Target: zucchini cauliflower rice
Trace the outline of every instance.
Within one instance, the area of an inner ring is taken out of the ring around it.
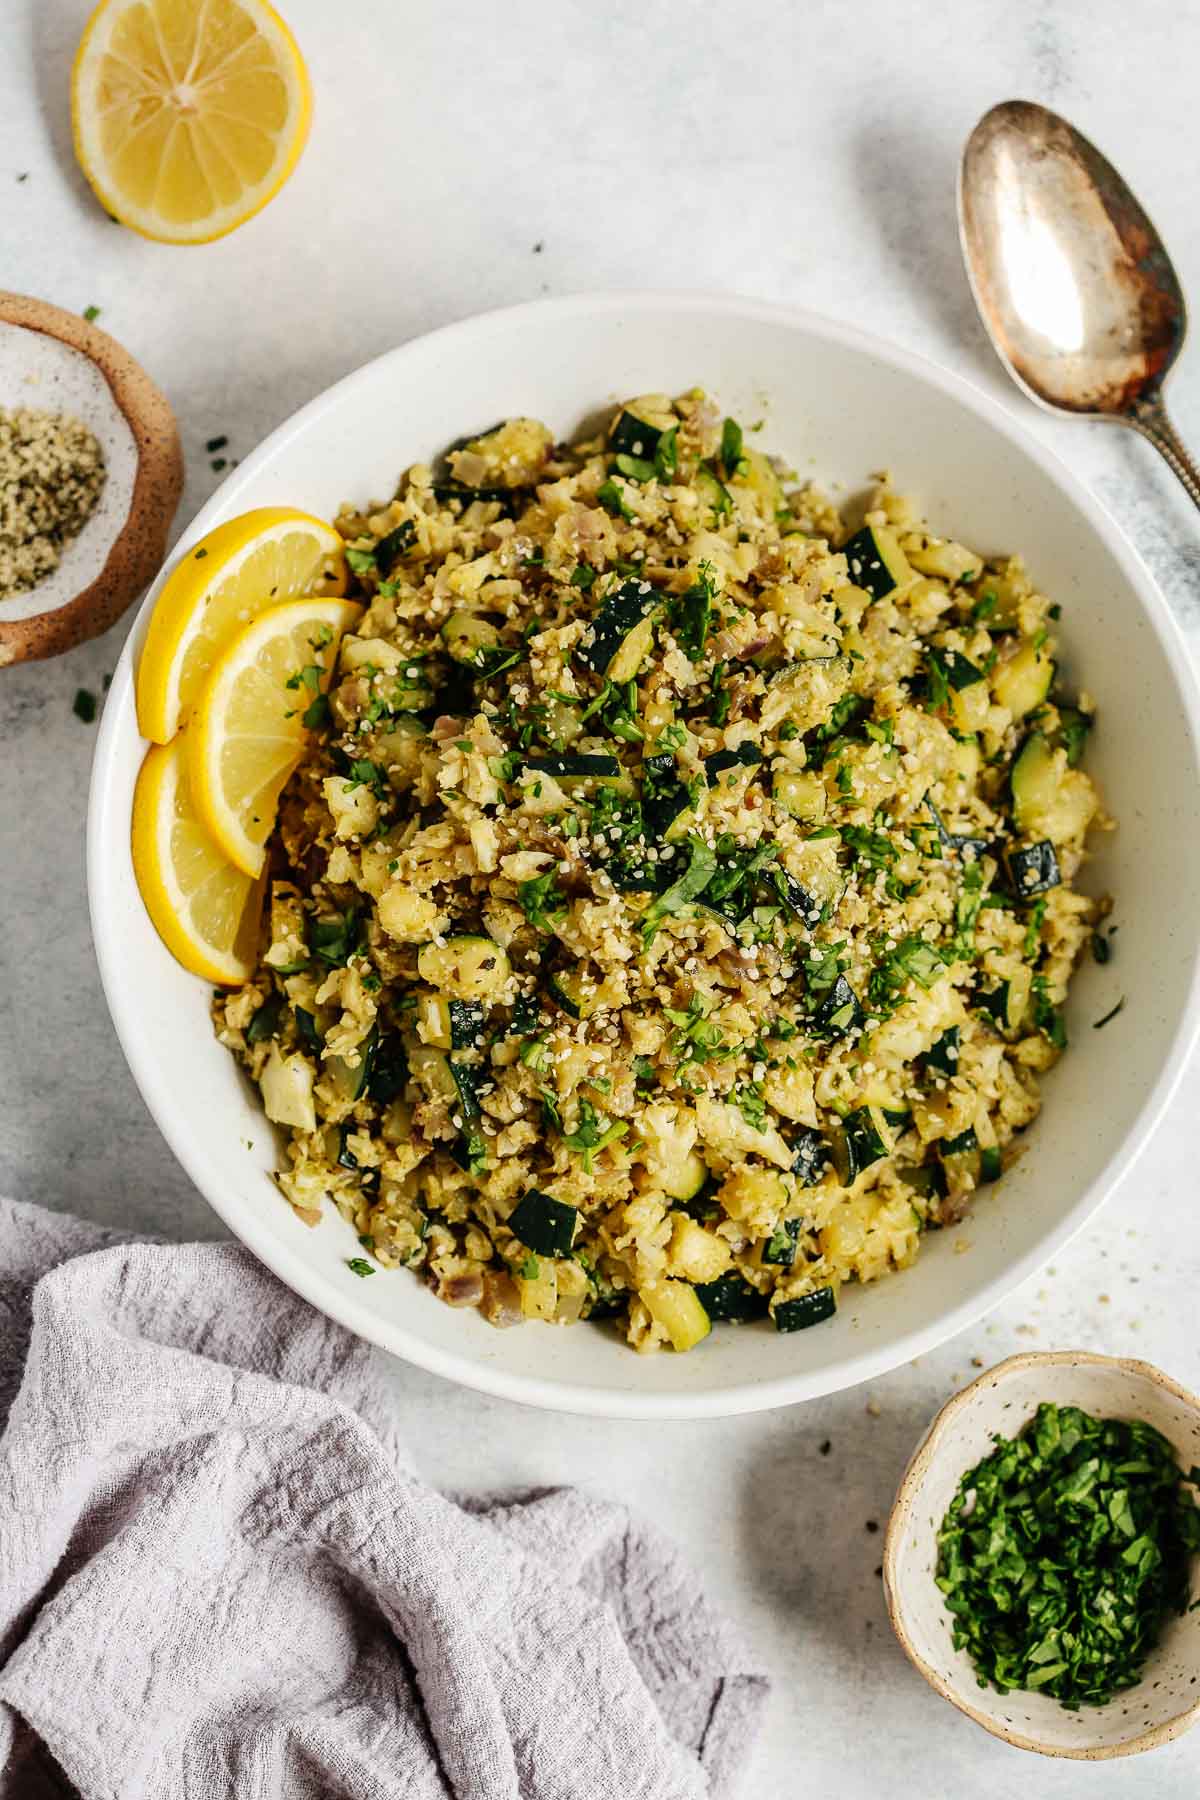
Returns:
[[[766,1317],[787,1333],[831,1317],[843,1282],[868,1282],[914,1262],[923,1233],[958,1222],[979,1185],[999,1178],[1039,1109],[1039,1078],[1066,1046],[1062,1010],[1072,970],[1107,906],[1074,890],[1089,825],[1107,823],[1080,758],[1094,709],[1056,686],[1056,608],[1032,586],[1018,557],[993,559],[930,533],[905,500],[882,485],[855,530],[813,489],[796,488],[702,392],[626,402],[603,433],[563,446],[541,422],[517,417],[453,447],[437,467],[412,466],[390,505],[337,520],[367,609],[345,640],[327,696],[314,663],[289,682],[314,733],[284,797],[272,848],[269,922],[255,979],[215,1003],[217,1030],[259,1086],[267,1115],[290,1134],[280,1188],[309,1224],[331,1200],[360,1233],[359,1274],[408,1266],[451,1306],[477,1308],[492,1324],[613,1318],[635,1348],[689,1350],[718,1322]]]

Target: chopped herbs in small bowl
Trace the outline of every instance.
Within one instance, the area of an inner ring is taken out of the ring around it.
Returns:
[[[1015,1745],[1052,1755],[1095,1758],[1133,1753],[1178,1736],[1200,1713],[1200,1402],[1147,1364],[1073,1352],[1015,1357],[987,1373],[943,1407],[904,1476],[889,1526],[883,1567],[889,1608],[902,1647],[931,1685],[984,1727]]]

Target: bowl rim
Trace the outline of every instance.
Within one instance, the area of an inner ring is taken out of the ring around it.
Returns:
[[[1200,1716],[1200,1694],[1174,1717],[1112,1745],[1055,1746],[1011,1728],[974,1705],[922,1657],[909,1636],[905,1622],[898,1564],[901,1544],[925,1482],[937,1460],[953,1422],[977,1390],[1002,1387],[1011,1376],[1033,1367],[1097,1366],[1138,1376],[1171,1393],[1200,1416],[1200,1399],[1152,1363],[1079,1349],[1047,1352],[1025,1352],[1008,1357],[982,1373],[946,1401],[936,1413],[913,1454],[899,1484],[886,1529],[883,1559],[884,1596],[892,1628],[904,1654],[937,1693],[987,1732],[1014,1747],[1059,1760],[1100,1761],[1138,1754],[1177,1739],[1193,1727]]]
[[[869,1349],[849,1352],[834,1370],[797,1373],[679,1394],[656,1394],[624,1386],[596,1386],[505,1371],[462,1352],[431,1347],[416,1330],[374,1316],[274,1232],[269,1220],[207,1180],[203,1156],[186,1151],[174,1126],[176,1097],[140,1041],[136,1000],[122,982],[117,948],[121,934],[108,919],[106,868],[113,843],[127,841],[127,822],[118,812],[110,819],[116,744],[133,715],[132,657],[140,620],[153,600],[150,590],[121,651],[96,742],[88,804],[86,874],[92,933],[103,987],[118,1039],[141,1096],[177,1160],[232,1233],[293,1290],[349,1330],[431,1373],[508,1401],[588,1416],[662,1421],[732,1416],[792,1404],[864,1383],[934,1348],[975,1323],[1064,1247],[1129,1173],[1179,1086],[1189,1053],[1200,1032],[1200,957],[1196,958],[1180,1021],[1151,1090],[1115,1155],[1054,1228],[977,1294],[938,1314],[936,1320]],[[912,377],[974,415],[1064,494],[1119,567],[1173,667],[1196,763],[1200,768],[1200,689],[1181,628],[1134,547],[1101,504],[1052,450],[1036,441],[999,401],[953,371],[859,328],[789,305],[728,293],[608,290],[533,300],[477,314],[420,335],[372,359],[325,389],[285,420],[246,456],[189,523],[174,549],[173,558],[236,509],[239,495],[266,462],[316,424],[325,412],[406,363],[468,340],[485,340],[545,319],[690,313],[784,326],[804,336],[857,351]]]

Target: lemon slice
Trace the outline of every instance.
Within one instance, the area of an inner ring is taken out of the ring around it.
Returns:
[[[143,735],[160,744],[170,740],[193,705],[216,658],[251,619],[270,605],[316,591],[339,594],[345,591],[346,572],[342,541],[333,527],[307,514],[285,507],[250,511],[218,527],[183,555],[165,584],[156,602],[139,662],[136,685],[138,721]]]
[[[216,662],[186,732],[189,778],[198,812],[218,846],[245,875],[258,876],[265,859],[264,845],[274,825],[280,792],[303,754],[312,704],[328,685],[341,637],[363,609],[344,599],[313,597],[270,608],[247,626]]]
[[[73,64],[71,94],[75,151],[82,170],[104,208],[120,222],[150,238],[175,243],[205,242],[229,232],[262,209],[290,176],[304,146],[311,115],[311,89],[303,59],[288,27],[264,0],[103,0],[88,21]]]
[[[136,783],[132,817],[132,854],[136,879],[150,918],[170,951],[188,970],[218,985],[238,985],[253,973],[264,885],[234,868],[211,840],[191,804],[186,773],[183,738],[163,747],[149,749]]]

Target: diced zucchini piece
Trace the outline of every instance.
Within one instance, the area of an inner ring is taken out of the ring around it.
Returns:
[[[628,455],[643,461],[652,462],[667,425],[659,426],[642,417],[630,406],[625,406],[616,418],[609,433],[609,449],[613,455]]]
[[[741,469],[735,479],[736,483],[748,487],[759,497],[770,517],[774,518],[787,504],[783,484],[770,459],[761,452],[747,448],[743,444]]]
[[[828,801],[827,789],[821,776],[816,771],[795,769],[788,765],[777,765],[772,784],[772,796],[776,804],[793,817],[809,823],[820,824],[824,819]]]
[[[422,980],[455,1000],[492,1002],[498,999],[510,976],[510,964],[506,952],[489,937],[464,935],[448,938],[444,944],[426,944],[418,953],[418,970]]]
[[[540,1255],[565,1257],[570,1255],[578,1219],[577,1208],[532,1188],[518,1202],[508,1220],[509,1227],[518,1239]]]
[[[960,1050],[960,1028],[955,1026],[946,1030],[935,1042],[925,1056],[925,1066],[950,1077],[957,1072]]]
[[[661,594],[646,581],[634,578],[626,581],[603,601],[579,649],[579,658],[597,674],[616,682],[632,679],[651,647],[653,635],[653,614],[663,600]]]
[[[1022,642],[1013,655],[999,661],[989,677],[992,693],[997,702],[1009,710],[1014,720],[1022,719],[1046,700],[1053,682],[1054,664],[1049,654],[1031,639]]]
[[[1069,767],[1069,752],[1064,748],[1053,748],[1042,734],[1036,731],[1028,736],[1013,764],[1010,778],[1014,817],[1019,830],[1030,836],[1044,836],[1054,844],[1065,844],[1084,833],[1096,809],[1096,793],[1086,774]],[[1040,890],[1025,887],[1016,891],[1032,893]]]
[[[963,691],[984,682],[985,678],[982,670],[962,653],[952,648],[931,649],[928,658],[930,665],[938,670],[947,688],[956,691]]]
[[[654,630],[654,619],[648,616],[631,630],[608,665],[607,676],[614,683],[621,684],[632,680],[643,666],[652,649]]]
[[[583,728],[580,707],[561,699],[553,699],[546,706],[544,730],[549,741],[559,747],[569,746],[580,734]]]
[[[867,1106],[848,1112],[833,1137],[833,1156],[838,1179],[842,1186],[850,1187],[865,1169],[890,1154],[890,1142],[879,1108]]]
[[[660,1156],[660,1179],[663,1190],[670,1198],[687,1201],[692,1199],[701,1192],[709,1176],[707,1164],[697,1152],[689,1149],[681,1156],[677,1156],[668,1161]],[[665,1150],[673,1147],[668,1144],[660,1147]]]
[[[1057,737],[1066,751],[1067,763],[1070,768],[1075,768],[1081,760],[1088,736],[1094,724],[1094,715],[1058,701],[1059,723]]]
[[[765,1316],[768,1304],[766,1297],[732,1270],[712,1282],[698,1285],[695,1291],[712,1322],[731,1321],[743,1322]]]
[[[821,902],[780,865],[776,864],[769,869],[770,880],[784,906],[811,929],[820,922],[823,910]]]
[[[1021,832],[1032,830],[1053,806],[1057,796],[1058,780],[1054,756],[1046,739],[1041,733],[1034,732],[1027,737],[1014,761],[1010,776],[1014,819]]]
[[[559,1007],[573,1019],[580,1020],[588,1018],[597,1010],[596,981],[578,966],[553,971],[548,978],[547,984],[549,993]]]
[[[857,996],[844,975],[839,975],[817,1011],[817,1023],[822,1030],[835,1037],[842,1036],[861,1023],[865,1015]]]
[[[416,526],[413,520],[405,520],[378,540],[374,548],[377,571],[385,578],[399,556],[414,543],[416,536]]]
[[[455,1000],[451,1000],[448,1005],[450,1030],[450,1048],[455,1049],[469,1049],[477,1046],[483,1029],[485,1015],[483,1007],[477,1003]]]
[[[772,1311],[776,1329],[781,1332],[790,1332],[810,1328],[834,1316],[837,1310],[834,1290],[830,1285],[795,1298],[777,1303]]]
[[[283,1021],[285,998],[282,993],[272,993],[257,1009],[245,1029],[245,1041],[251,1045],[277,1037]]]
[[[743,770],[757,766],[763,759],[762,750],[750,743],[742,743],[735,747],[717,751],[704,759],[705,776],[711,785],[719,782],[721,777],[733,770]]]
[[[273,1122],[309,1133],[317,1129],[313,1095],[314,1071],[309,1059],[298,1052],[283,1055],[277,1042],[273,1042],[259,1080],[265,1112]]]
[[[1061,874],[1053,845],[1047,839],[1028,846],[1008,848],[1005,860],[1012,889],[1018,899],[1033,898],[1061,884]]]
[[[947,582],[953,585],[977,579],[983,569],[982,557],[954,541],[921,533],[905,535],[904,546],[910,565],[921,574]]]
[[[702,506],[707,508],[712,518],[705,523],[718,524],[724,519],[730,516],[733,510],[733,501],[728,489],[710,468],[702,464],[696,471],[693,479],[694,485],[700,497]]]
[[[707,1283],[715,1280],[729,1268],[732,1258],[730,1247],[727,1242],[682,1212],[676,1212],[672,1219],[672,1232],[667,1251],[667,1265],[671,1275],[693,1283]]]
[[[1000,1030],[1015,1033],[1020,1029],[1029,1001],[1032,985],[1032,970],[1024,965],[1010,977],[988,993],[977,996],[977,1005],[989,1015]]]
[[[944,1140],[940,1147],[942,1164],[946,1172],[948,1189],[952,1192],[970,1190],[978,1183],[981,1159],[975,1131],[969,1128],[953,1138]]]
[[[795,1260],[797,1243],[801,1222],[797,1219],[782,1221],[767,1243],[762,1254],[762,1263],[770,1265],[791,1267]]]
[[[613,755],[597,753],[566,753],[540,755],[525,764],[524,773],[536,775],[543,774],[566,785],[583,780],[611,780],[621,777],[621,768],[618,759]]]
[[[449,1109],[458,1106],[458,1089],[452,1073],[449,1060],[445,1053],[431,1045],[414,1045],[408,1057],[412,1077],[431,1099],[442,1101]]]
[[[648,837],[660,844],[685,829],[687,816],[692,811],[692,802],[687,786],[678,779],[674,758],[669,754],[656,754],[645,758],[642,767],[642,796],[643,816]]]
[[[851,582],[869,593],[873,599],[880,599],[914,579],[914,572],[893,531],[885,527],[864,527],[849,538],[842,549],[847,559]]]
[[[455,611],[443,624],[440,635],[449,655],[460,664],[478,666],[481,652],[494,649],[499,642],[499,633],[491,623],[468,611]]]
[[[342,1098],[350,1102],[356,1101],[366,1089],[373,1064],[378,1040],[378,1028],[373,1024],[368,1033],[357,1048],[357,1059],[339,1055],[329,1057],[326,1061],[325,1068]]]
[[[409,1078],[409,1064],[403,1038],[398,1031],[385,1031],[380,1035],[367,1079],[367,1093],[369,1098],[382,1105],[389,1105],[401,1094]]]
[[[649,1283],[639,1290],[639,1295],[654,1321],[665,1329],[672,1347],[678,1352],[686,1351],[702,1340],[711,1330],[710,1318],[693,1286],[683,1281],[664,1279]]]
[[[997,1146],[981,1147],[979,1180],[987,1184],[1001,1179],[1003,1171],[1002,1153]]]
[[[830,1164],[830,1154],[828,1142],[820,1131],[810,1128],[804,1128],[791,1134],[791,1146],[794,1156],[791,1166],[791,1173],[796,1177],[799,1187],[810,1187],[818,1184]]]

